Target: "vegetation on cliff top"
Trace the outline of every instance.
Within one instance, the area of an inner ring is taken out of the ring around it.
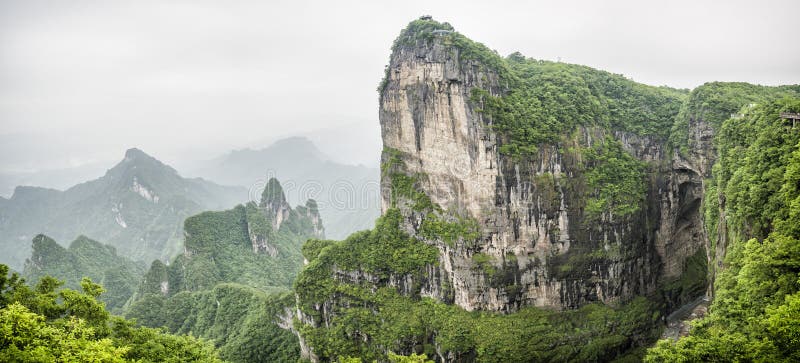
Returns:
[[[578,126],[597,126],[665,139],[669,137],[670,129],[688,91],[662,87],[647,86],[630,80],[622,76],[584,66],[526,58],[518,52],[503,58],[482,44],[471,40],[454,30],[452,26],[429,19],[419,19],[411,22],[395,41],[392,49],[396,51],[402,47],[413,47],[430,44],[439,37],[443,43],[458,49],[459,63],[471,62],[497,74],[502,91],[500,95],[490,94],[488,90],[474,89],[471,98],[478,110],[484,113],[500,136],[500,152],[507,155],[517,156],[535,153],[538,145],[545,143],[555,143]],[[382,94],[389,76],[387,67],[387,74],[379,89]]]
[[[527,59],[517,52],[505,59],[514,80],[504,94],[499,96],[489,94],[486,90],[474,89],[471,99],[478,109],[491,121],[493,129],[499,134],[500,153],[516,157],[537,153],[537,145],[557,143],[578,126],[590,127],[595,126],[665,139],[669,136],[669,131],[685,95],[684,91],[663,87],[653,87],[634,82],[621,76],[583,66],[562,63]]]
[[[707,317],[694,323],[690,335],[675,342],[662,341],[648,353],[647,361],[770,361],[775,362],[800,360],[800,257],[800,131],[779,116],[781,111],[800,112],[800,98],[773,101],[748,107],[738,116],[723,121],[715,140],[719,154],[707,192],[705,210],[707,229],[712,232],[712,241],[716,241],[719,233],[727,237],[727,254],[715,281],[714,299]],[[718,224],[722,217],[725,225]]]
[[[670,132],[670,142],[673,147],[686,155],[690,142],[689,137],[690,121],[702,120],[708,122],[714,130],[719,130],[723,122],[739,112],[743,107],[760,103],[777,100],[783,97],[796,97],[800,95],[800,85],[772,87],[739,82],[708,82],[692,90],[686,100],[681,106],[680,111],[676,117]]]

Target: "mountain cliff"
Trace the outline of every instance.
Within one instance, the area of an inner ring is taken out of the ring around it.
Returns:
[[[435,24],[418,23],[401,35],[389,65],[388,80],[381,94],[381,115],[387,172],[383,180],[383,206],[391,207],[399,182],[411,178],[415,186],[443,211],[421,210],[395,200],[406,220],[406,228],[413,236],[421,213],[432,214],[442,219],[467,219],[479,224],[479,238],[441,246],[452,269],[444,272],[453,282],[453,301],[466,309],[512,311],[523,305],[573,308],[590,301],[609,302],[655,292],[658,279],[679,277],[684,260],[695,253],[698,247],[682,244],[686,251],[659,251],[657,247],[675,239],[670,233],[678,216],[680,205],[693,203],[676,195],[686,182],[675,175],[665,147],[665,135],[684,95],[676,90],[643,86],[614,75],[584,67],[531,60],[515,55],[506,60],[458,35],[439,28],[428,33],[424,28]],[[477,253],[487,257],[491,266],[515,270],[513,281],[500,281],[474,274],[472,259]],[[673,267],[667,272],[649,268],[660,263]],[[673,203],[658,206],[663,199]],[[703,233],[693,229],[689,235]]]
[[[766,100],[797,92],[797,87],[769,88],[749,85],[730,93],[734,85],[707,84],[691,92],[643,85],[620,76],[578,65],[533,60],[516,53],[504,58],[456,32],[450,25],[425,18],[412,22],[395,41],[384,81],[379,85],[382,140],[382,215],[373,231],[354,234],[342,242],[316,241],[303,248],[309,264],[296,280],[298,331],[304,355],[315,361],[350,355],[376,360],[388,352],[425,353],[442,361],[608,360],[654,341],[662,315],[707,293],[719,244],[711,243],[703,219],[705,184],[717,156],[712,137],[729,110],[738,110],[750,99]],[[523,339],[516,345],[503,336]]]
[[[246,189],[222,186],[200,179],[189,179],[181,177],[175,170],[138,149],[129,149],[120,163],[108,170],[103,177],[77,185],[64,191],[24,186],[17,187],[12,197],[0,203],[0,248],[12,252],[4,256],[2,261],[18,268],[30,253],[29,239],[41,233],[60,241],[69,241],[80,235],[88,235],[103,241],[114,247],[120,255],[139,261],[147,261],[156,258],[166,259],[177,254],[181,237],[181,227],[185,218],[203,210],[227,208],[247,199]]]

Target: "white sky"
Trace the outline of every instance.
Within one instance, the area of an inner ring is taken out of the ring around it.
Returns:
[[[625,75],[643,83],[691,88],[710,80],[743,81],[770,85],[800,83],[800,1],[464,1],[144,1],[16,1],[0,0],[0,171],[60,168],[94,162],[120,160],[126,148],[138,147],[170,164],[210,156],[233,148],[262,147],[278,137],[334,129],[353,130],[338,158],[356,163],[377,161],[380,148],[376,88],[387,62],[392,41],[407,23],[425,13],[452,24],[458,31],[506,55],[517,50],[530,57],[583,64]]]

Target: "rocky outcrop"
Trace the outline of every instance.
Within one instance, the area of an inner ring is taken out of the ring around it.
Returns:
[[[304,206],[298,206],[294,211],[287,202],[281,186],[277,179],[271,178],[262,194],[262,200],[257,208],[253,202],[245,207],[247,233],[252,246],[253,253],[260,254],[266,254],[272,257],[277,257],[280,253],[273,240],[276,234],[280,232],[282,225],[292,217],[297,218],[308,224],[303,228],[308,228],[309,237],[323,239],[324,235],[324,228],[316,203],[313,199],[309,199]],[[293,229],[298,227],[288,227]]]
[[[316,201],[312,199],[308,199],[305,205],[305,216],[311,223],[314,238],[323,239],[325,238],[325,231],[322,223],[322,219],[319,212],[318,206]]]
[[[272,245],[268,242],[268,236],[260,234],[255,231],[248,225],[248,233],[251,243],[252,243],[253,253],[258,254],[266,254],[272,257],[278,257],[278,251],[276,247]]]
[[[138,194],[143,198],[148,201],[154,203],[158,203],[160,197],[156,193],[150,190],[146,187],[140,184],[137,177],[133,177],[133,183],[132,181],[131,191]]]
[[[540,146],[537,154],[521,159],[507,157],[498,151],[500,141],[492,129],[492,122],[480,112],[482,105],[471,96],[475,88],[502,96],[505,90],[499,74],[480,61],[461,57],[461,50],[439,35],[428,41],[395,48],[388,67],[387,82],[381,94],[380,115],[384,147],[383,163],[396,156],[402,160],[401,174],[419,177],[415,186],[449,214],[474,219],[480,225],[481,235],[476,241],[459,240],[453,246],[423,236],[419,230],[419,215],[409,208],[404,209],[407,232],[440,248],[440,273],[452,288],[452,295],[436,296],[443,301],[451,301],[468,310],[513,311],[527,304],[561,309],[577,307],[591,301],[614,303],[660,290],[667,282],[680,279],[688,259],[705,248],[705,237],[699,211],[702,198],[702,179],[709,171],[708,133],[699,122],[694,125],[698,142],[689,158],[672,157],[665,140],[597,127],[581,127],[558,144]],[[646,191],[635,213],[624,217],[604,212],[598,221],[587,217],[582,155],[574,150],[591,147],[608,137],[618,140],[629,154],[648,164]],[[502,271],[502,277],[487,275],[475,267],[475,254],[488,255],[495,270]],[[392,204],[391,175],[382,178],[384,210]],[[699,291],[677,293],[674,304],[680,304]]]
[[[278,230],[283,222],[288,218],[291,212],[291,208],[286,199],[285,195],[281,186],[277,179],[273,178],[270,178],[262,194],[261,202],[259,206],[267,211],[267,214],[271,216],[273,230]]]

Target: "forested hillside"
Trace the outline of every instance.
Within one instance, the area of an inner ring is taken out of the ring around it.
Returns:
[[[168,334],[158,329],[135,327],[133,322],[109,314],[104,305],[98,298],[104,291],[103,287],[94,283],[88,278],[81,281],[81,290],[61,288],[62,282],[50,277],[44,277],[33,287],[28,286],[16,273],[9,274],[8,266],[0,265],[0,360],[7,362],[203,362],[221,362],[212,344],[206,341],[185,335],[180,336]]]
[[[758,103],[749,101],[766,99],[764,91],[748,96],[744,107],[720,124],[715,141],[718,151],[718,159],[713,169],[713,176],[706,185],[705,218],[712,245],[718,252],[712,268],[718,272],[713,285],[713,302],[707,317],[695,322],[690,335],[675,342],[663,341],[648,353],[647,360],[655,362],[690,361],[800,361],[800,256],[800,126],[780,116],[782,112],[800,113],[800,98],[796,97]],[[728,95],[743,85],[731,85],[733,90],[714,85]]]
[[[70,244],[69,248],[65,248],[49,237],[42,235],[37,235],[32,242],[32,256],[26,260],[22,276],[31,284],[36,284],[43,278],[47,276],[54,277],[65,282],[65,288],[80,289],[82,278],[89,278],[107,287],[100,299],[112,313],[120,313],[124,305],[137,289],[145,270],[143,266],[121,256],[117,255],[115,248],[90,239],[84,236],[80,236]]]
[[[290,207],[279,182],[275,179],[270,179],[263,191],[259,205],[253,202],[224,211],[203,213],[186,219],[184,253],[167,265],[156,259],[140,285],[126,316],[146,326],[157,327],[165,326],[172,333],[189,333],[214,341],[223,359],[235,362],[262,362],[297,361],[300,349],[297,338],[289,329],[295,297],[289,291],[295,278],[303,263],[301,247],[307,239],[324,237],[322,223],[315,201],[309,199],[304,206]]]

